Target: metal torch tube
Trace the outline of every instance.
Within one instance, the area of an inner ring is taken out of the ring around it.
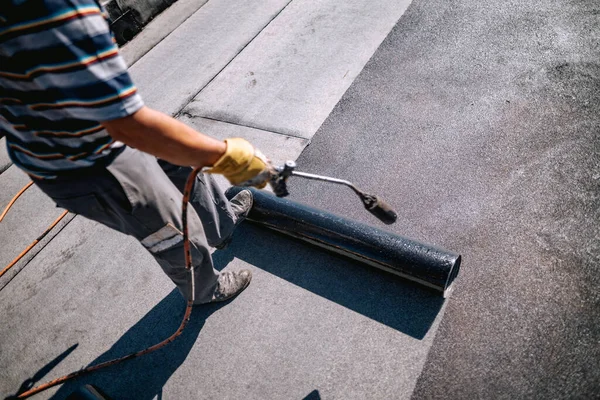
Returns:
[[[450,293],[453,282],[459,272],[461,255],[405,238],[395,234],[290,200],[277,197],[269,193],[250,188],[254,197],[254,204],[248,216],[249,220],[279,232],[351,258],[363,263],[405,278],[436,291],[445,297]],[[230,199],[245,188],[233,187],[226,192],[226,196]]]

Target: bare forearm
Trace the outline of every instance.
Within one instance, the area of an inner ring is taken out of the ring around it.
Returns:
[[[226,143],[200,133],[186,125],[164,114],[146,107],[144,107],[133,115],[116,120],[101,123],[114,139],[177,165],[186,166],[211,166],[226,152]]]

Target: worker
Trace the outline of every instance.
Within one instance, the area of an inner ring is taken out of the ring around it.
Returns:
[[[221,141],[200,133],[169,116],[145,106],[132,81],[109,28],[107,16],[95,0],[0,0],[0,135],[5,136],[9,155],[14,164],[27,173],[38,187],[61,207],[134,237],[149,251],[186,299],[195,299],[194,305],[228,300],[246,288],[252,279],[250,270],[219,272],[214,269],[210,247],[223,248],[230,242],[234,227],[245,218],[252,205],[251,191],[243,190],[229,202],[209,174],[199,174],[195,182],[188,213],[188,224],[194,271],[195,297],[192,293],[192,281],[184,259],[181,208],[183,187],[192,167],[207,167],[210,174],[222,174],[234,185],[264,187],[273,174],[273,167],[265,157],[246,140],[237,137]],[[122,265],[123,275],[127,275],[127,265]]]

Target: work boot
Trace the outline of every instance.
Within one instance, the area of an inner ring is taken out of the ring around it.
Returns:
[[[245,189],[241,191],[230,200],[231,207],[234,213],[235,220],[235,224],[234,229],[246,218],[250,211],[252,207],[253,203],[253,198],[252,194],[250,190]],[[219,244],[215,246],[216,249],[223,250],[229,245],[232,240],[233,231],[230,236],[225,239]]]
[[[217,286],[212,296],[211,303],[225,301],[230,299],[242,292],[250,283],[252,276],[251,270],[244,269],[234,272],[221,272],[218,278]]]

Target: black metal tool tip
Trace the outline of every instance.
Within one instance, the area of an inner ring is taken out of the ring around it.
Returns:
[[[397,218],[397,214],[391,207],[391,206],[384,201],[378,198],[378,200],[374,207],[367,210],[379,219],[386,224],[392,224],[396,222]]]
[[[386,224],[393,224],[397,219],[397,214],[388,203],[381,199],[377,196],[362,193],[360,196],[366,209],[373,215]]]

